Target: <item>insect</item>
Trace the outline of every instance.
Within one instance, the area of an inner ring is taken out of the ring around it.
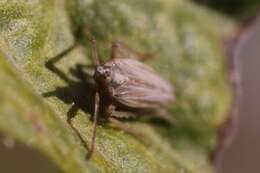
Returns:
[[[94,79],[98,87],[95,97],[95,105],[93,119],[93,132],[91,146],[88,155],[88,159],[93,152],[95,143],[96,131],[98,120],[98,115],[102,114],[106,119],[117,127],[127,131],[131,133],[135,133],[133,129],[130,128],[118,119],[134,117],[139,115],[148,116],[154,116],[166,120],[167,122],[174,123],[174,118],[165,111],[163,107],[169,103],[175,100],[174,91],[173,87],[168,82],[164,80],[150,67],[139,61],[139,59],[146,58],[146,56],[136,52],[121,42],[115,40],[112,44],[111,58],[106,62],[101,62],[98,57],[96,42],[96,40],[92,35],[88,33],[91,44],[91,56],[95,66]]]

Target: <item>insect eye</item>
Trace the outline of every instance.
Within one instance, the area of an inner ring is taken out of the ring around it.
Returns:
[[[105,69],[105,74],[106,76],[110,76],[111,71],[109,70],[111,69]]]

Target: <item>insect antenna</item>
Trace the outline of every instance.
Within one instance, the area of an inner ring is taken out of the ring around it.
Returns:
[[[99,107],[100,97],[98,91],[95,95],[95,106],[94,110],[93,125],[93,130],[92,134],[91,145],[89,151],[86,156],[86,159],[89,159],[91,156],[94,150],[95,144],[96,134],[96,130],[98,121]]]
[[[85,29],[84,31],[85,35],[89,38],[91,46],[91,58],[95,66],[96,66],[100,65],[100,61],[98,57],[96,42],[96,38],[88,31],[90,30]]]

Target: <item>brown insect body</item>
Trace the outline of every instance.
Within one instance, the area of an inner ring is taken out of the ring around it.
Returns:
[[[156,117],[161,118],[171,123],[174,123],[174,118],[168,115],[166,111],[164,111],[163,106],[175,99],[172,86],[166,81],[161,78],[153,69],[137,60],[145,57],[143,55],[136,52],[120,42],[114,42],[112,45],[112,52],[110,60],[101,64],[97,56],[96,43],[95,39],[88,32],[87,34],[91,38],[92,52],[92,58],[96,67],[94,75],[94,78],[98,86],[98,90],[95,97],[94,127],[91,146],[88,157],[93,153],[94,147],[96,131],[96,127],[98,120],[99,108],[100,104],[106,118],[116,126],[137,136],[139,133],[114,118],[123,118],[134,117],[139,115],[135,113],[145,113],[149,116],[155,115]]]
[[[159,76],[148,66],[134,59],[123,58],[121,59],[113,59],[106,63],[102,65],[97,66],[94,76],[95,79],[105,93],[115,101],[123,105],[131,108],[150,109],[156,109],[174,100],[173,89],[170,84]]]

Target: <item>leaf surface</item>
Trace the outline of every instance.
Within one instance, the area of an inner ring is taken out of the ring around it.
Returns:
[[[208,156],[216,144],[216,130],[225,119],[229,110],[232,96],[225,65],[221,44],[222,39],[235,27],[233,22],[206,9],[197,6],[188,1],[170,0],[133,1],[105,0],[79,0],[73,1],[57,0],[5,1],[1,0],[0,5],[0,102],[0,130],[29,145],[39,150],[50,158],[65,172],[130,172],[176,172],[207,173],[213,171]],[[92,124],[90,118],[93,111],[93,98],[95,87],[92,77],[93,71],[89,55],[89,44],[86,43],[87,37],[81,31],[87,27],[97,39],[99,54],[105,61],[110,55],[110,49],[112,40],[121,40],[137,51],[152,54],[154,57],[145,62],[154,68],[163,77],[170,81],[176,90],[176,102],[169,106],[168,110],[177,120],[176,126],[170,126],[162,122],[148,121],[142,121],[128,122],[132,126],[141,131],[146,135],[149,145],[128,134],[116,129],[111,128],[108,124],[102,124],[98,127],[97,134],[96,150],[91,160],[86,161],[85,157],[91,140]],[[67,117],[72,117],[70,126]]]

